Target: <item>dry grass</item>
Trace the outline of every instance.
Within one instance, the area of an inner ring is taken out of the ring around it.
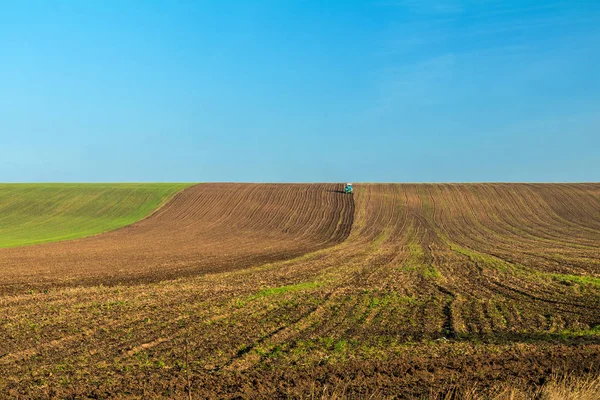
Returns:
[[[431,392],[420,399],[425,400],[543,400],[600,400],[600,377],[593,376],[585,377],[551,377],[548,382],[540,387],[531,387],[526,389],[504,384],[492,389],[460,388],[438,392]],[[307,398],[313,400],[372,400],[404,398],[403,393],[400,391],[393,395],[385,395],[379,391],[367,391],[361,394],[355,394],[348,390],[348,385],[342,384],[333,387],[314,387]]]

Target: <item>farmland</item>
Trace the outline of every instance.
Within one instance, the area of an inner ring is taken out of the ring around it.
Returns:
[[[339,184],[201,184],[183,189],[151,216],[114,231],[70,241],[0,249],[0,392],[13,397],[166,397],[184,398],[227,397],[258,398],[319,396],[326,388],[343,391],[347,396],[398,396],[412,398],[446,392],[451,387],[489,389],[506,382],[522,387],[540,385],[553,375],[596,376],[600,373],[600,184],[357,184],[355,195],[344,195]]]
[[[175,193],[188,185],[182,184],[2,184],[0,188],[0,248],[18,246],[80,238],[112,230],[135,222],[145,217],[169,199]]]

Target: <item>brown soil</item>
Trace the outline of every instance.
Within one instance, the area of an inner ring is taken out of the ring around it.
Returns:
[[[0,293],[4,292],[58,285],[106,284],[136,281],[154,281],[194,274],[236,269],[292,257],[342,242],[348,235],[352,224],[353,206],[351,198],[336,191],[336,185],[250,184],[202,184],[183,190],[169,203],[149,218],[113,232],[83,239],[50,244],[0,250]]]
[[[404,398],[439,395],[455,387],[491,388],[504,381],[526,386],[543,384],[551,375],[600,375],[600,184],[505,184],[357,185],[355,196],[343,195],[337,185],[255,185],[209,184],[185,190],[155,216],[120,231],[71,242],[0,251],[0,277],[4,293],[0,298],[0,392],[14,397],[175,398],[228,398],[319,397],[326,387],[338,389],[351,398],[371,394]]]

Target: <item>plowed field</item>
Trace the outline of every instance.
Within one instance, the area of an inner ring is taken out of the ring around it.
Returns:
[[[478,387],[484,390],[504,381],[524,386],[541,384],[554,374],[600,374],[600,184],[389,184],[357,185],[355,196],[344,195],[338,185],[203,184],[186,189],[150,218],[114,232],[74,241],[0,250],[0,318],[0,393],[37,397],[125,397],[224,398],[320,397],[325,388],[351,396],[366,395],[412,398],[443,393],[454,387]]]
[[[350,198],[336,192],[334,185],[300,185],[204,184],[189,188],[177,194],[174,199],[151,217],[129,226],[103,235],[53,244],[0,250],[0,292],[45,287],[53,285],[79,285],[83,283],[115,283],[136,280],[153,281],[190,274],[236,269],[292,257],[342,241],[349,235],[353,216],[353,204]]]

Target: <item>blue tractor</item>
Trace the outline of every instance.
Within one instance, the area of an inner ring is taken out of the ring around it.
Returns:
[[[348,183],[345,185],[344,192],[347,194],[352,194],[353,192],[353,187],[352,183]]]

